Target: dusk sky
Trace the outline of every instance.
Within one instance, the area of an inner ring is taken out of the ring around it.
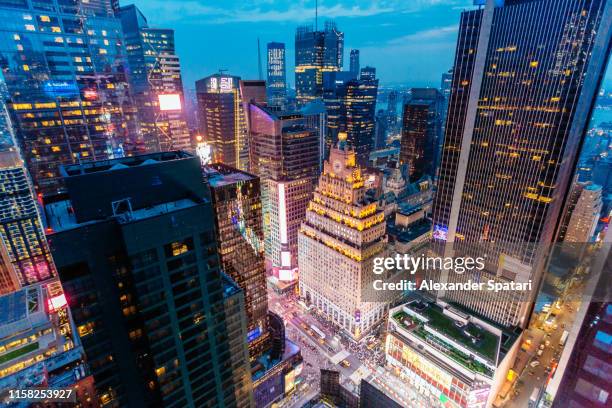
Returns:
[[[216,72],[222,67],[230,73],[248,79],[256,79],[258,75],[257,62],[257,38],[260,37],[264,75],[266,67],[265,50],[268,41],[285,42],[287,49],[287,79],[292,88],[294,84],[294,39],[296,26],[314,23],[315,0],[223,0],[217,1],[195,0],[133,0],[147,18],[151,27],[175,29],[177,52],[181,61],[185,89],[193,89],[196,80]],[[345,68],[348,69],[348,52],[352,47],[361,50],[361,65],[374,65],[382,84],[405,83],[415,86],[439,86],[441,74],[452,66],[460,14],[465,8],[472,8],[472,0],[319,0],[319,25],[332,18],[345,35]],[[123,0],[122,5],[130,4],[131,0]]]

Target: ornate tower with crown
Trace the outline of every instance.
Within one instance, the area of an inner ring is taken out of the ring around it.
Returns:
[[[358,340],[383,318],[387,305],[382,302],[375,302],[369,293],[375,278],[373,271],[373,259],[383,253],[386,241],[386,226],[383,213],[375,201],[371,202],[367,199],[361,168],[356,164],[356,153],[346,146],[346,136],[340,133],[338,146],[331,150],[329,160],[324,163],[324,168],[300,229],[298,241],[298,262],[300,270],[300,295],[337,326]]]

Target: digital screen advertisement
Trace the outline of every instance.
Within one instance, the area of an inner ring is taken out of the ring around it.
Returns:
[[[612,406],[612,105],[612,0],[0,0],[0,408],[608,408]]]

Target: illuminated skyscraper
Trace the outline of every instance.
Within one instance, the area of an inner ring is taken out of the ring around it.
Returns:
[[[367,166],[369,155],[374,147],[376,103],[378,87],[378,81],[375,77],[375,67],[363,67],[361,71],[361,76],[357,79],[352,79],[343,72],[333,72],[325,75],[325,85],[324,100],[327,110],[327,115],[326,156],[330,148],[338,142],[338,134],[342,132],[347,134],[347,143],[355,149],[359,164],[363,167]]]
[[[281,106],[285,103],[287,87],[286,74],[285,43],[271,42],[267,44],[267,90],[269,103],[273,106]]]
[[[376,324],[382,319],[387,307],[384,302],[374,302],[364,297],[364,291],[371,287],[375,276],[373,272],[373,257],[382,256],[386,243],[384,213],[377,208],[377,202],[369,202],[365,195],[366,189],[361,169],[356,162],[356,152],[347,147],[343,134],[337,148],[331,150],[329,160],[325,162],[323,172],[308,208],[298,236],[298,263],[300,271],[299,287],[301,296],[336,325],[355,339],[360,339]]]
[[[222,164],[214,164],[203,167],[204,175],[210,186],[216,227],[218,233],[217,244],[221,267],[239,286],[244,291],[247,321],[248,340],[251,359],[261,355],[269,346],[270,339],[267,324],[268,305],[267,301],[262,208],[260,179],[253,175]]]
[[[411,182],[415,182],[425,175],[434,176],[439,154],[438,149],[442,139],[442,118],[444,107],[444,99],[441,93],[433,88],[412,88],[411,97],[405,104],[403,110],[401,146],[400,155],[400,164],[408,165],[408,173]]]
[[[68,3],[54,0],[43,3],[14,2],[0,4],[0,18],[12,24],[2,24],[0,34],[7,39],[0,44],[0,65],[7,84],[9,100],[8,106],[16,132],[16,138],[37,190],[44,193],[55,193],[62,188],[59,183],[59,165],[126,155],[137,150],[135,111],[127,83],[125,50],[120,22],[113,14],[110,0],[77,1]]]
[[[196,81],[196,89],[198,104],[198,114],[200,125],[200,131],[205,141],[212,146],[213,162],[225,164],[229,166],[244,170],[248,169],[248,140],[246,119],[239,86],[240,78],[223,74],[215,74],[200,80]]]
[[[357,79],[359,77],[360,71],[360,51],[357,49],[352,49],[350,52],[350,63],[349,70],[353,78],[353,79]]]
[[[203,179],[199,159],[184,152],[164,152],[114,160],[93,162],[62,168],[68,194],[49,199],[45,204],[45,213],[52,232],[48,236],[51,248],[74,321],[94,377],[100,405],[106,407],[144,407],[177,405],[183,407],[252,407],[252,396],[242,293],[235,284],[223,276],[220,264],[210,190]]]
[[[297,236],[299,227],[305,216],[306,207],[312,196],[313,186],[318,174],[319,166],[319,132],[317,128],[309,127],[308,119],[298,112],[277,112],[251,103],[250,107],[251,129],[250,139],[251,155],[251,170],[260,176],[262,183],[262,201],[264,212],[264,229],[266,256],[271,265],[275,277],[284,282],[293,281],[297,278]]]
[[[534,1],[508,0],[504,2],[488,1],[484,8],[462,12],[461,17],[438,190],[433,209],[434,239],[438,242],[454,243],[454,248],[446,248],[446,255],[488,256],[486,266],[479,279],[485,280],[526,282],[532,279],[537,289],[543,266],[544,254],[539,244],[551,243],[560,225],[560,214],[568,193],[579,149],[609,56],[611,35],[612,3],[601,0],[569,1],[538,0]],[[534,293],[509,292],[505,295],[489,292],[439,292],[438,296],[463,305],[490,319],[505,325],[525,325]],[[463,281],[475,277],[468,273],[460,275],[445,270],[440,280]]]
[[[295,77],[296,95],[299,103],[303,104],[312,100],[323,96],[323,72],[341,71],[343,66],[344,34],[337,29],[336,24],[328,20],[323,31],[314,31],[311,26],[298,27],[295,39]]]
[[[192,149],[192,143],[183,112],[185,106],[179,59],[175,51],[174,30],[149,27],[146,18],[134,4],[120,8],[117,15],[121,20],[125,41],[129,70],[128,78],[138,111],[140,131],[148,152],[165,151],[177,149]]]

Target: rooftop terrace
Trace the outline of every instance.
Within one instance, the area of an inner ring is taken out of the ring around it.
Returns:
[[[500,336],[493,333],[471,322],[465,323],[444,314],[441,306],[417,301],[404,305],[405,309],[401,309],[392,315],[392,319],[404,329],[409,331],[427,343],[438,349],[442,349],[450,358],[473,371],[490,376],[494,375],[493,370],[464,351],[454,346],[453,342],[467,349],[470,353],[483,359],[491,365],[496,365],[497,358],[500,345]],[[406,309],[413,313],[407,313]]]

